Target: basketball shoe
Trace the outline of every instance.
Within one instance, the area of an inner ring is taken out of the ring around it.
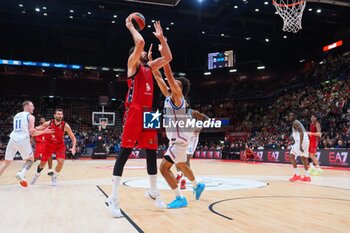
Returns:
[[[118,218],[123,217],[123,216],[120,209],[119,204],[117,200],[110,197],[109,196],[107,200],[108,206],[109,211],[113,217]]]
[[[290,182],[294,182],[300,180],[301,178],[301,176],[299,175],[294,174],[294,176],[289,179]]]
[[[180,208],[188,206],[188,204],[187,200],[184,196],[180,197],[182,196],[177,196],[175,200],[167,205],[168,210],[169,209],[173,209]]]
[[[21,172],[17,172],[16,175],[16,179],[20,181],[20,185],[23,187],[27,187],[28,185],[28,184],[24,176]]]
[[[195,194],[196,200],[199,200],[201,195],[205,188],[205,184],[203,183],[198,183],[196,188],[193,188],[193,193]]]

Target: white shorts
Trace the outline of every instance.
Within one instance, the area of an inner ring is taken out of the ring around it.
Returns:
[[[5,160],[13,160],[17,152],[19,152],[23,160],[25,160],[29,158],[29,157],[33,155],[33,150],[29,138],[25,139],[22,140],[17,142],[11,138],[10,138],[9,142],[6,148],[5,156]]]
[[[176,142],[172,144],[171,143],[165,154],[166,155],[170,157],[175,164],[183,162],[184,164],[187,160],[187,152],[188,144],[186,143]]]
[[[187,150],[187,154],[189,155],[193,155],[194,154],[198,144],[199,137],[198,136],[194,136],[190,138],[189,143]]]
[[[301,152],[300,149],[300,142],[295,142],[292,146],[290,153],[290,154],[294,154],[296,158],[297,157],[300,156],[304,157],[309,158],[309,147],[310,141],[308,140],[303,140],[302,147],[304,151],[305,152]]]

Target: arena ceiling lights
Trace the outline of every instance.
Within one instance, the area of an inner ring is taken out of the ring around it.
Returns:
[[[132,2],[142,3],[158,5],[169,6],[175,6],[181,1],[179,0],[125,0],[123,1]]]

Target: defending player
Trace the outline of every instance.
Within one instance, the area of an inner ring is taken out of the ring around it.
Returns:
[[[70,150],[73,155],[76,153],[76,139],[73,133],[69,124],[63,121],[63,109],[56,109],[54,115],[54,119],[46,122],[41,126],[37,128],[45,127],[49,127],[55,131],[47,138],[47,143],[40,163],[37,168],[37,171],[32,180],[30,185],[34,185],[36,181],[40,175],[45,166],[47,162],[52,156],[52,154],[56,154],[56,158],[57,162],[53,176],[51,177],[53,186],[57,186],[57,178],[63,167],[66,156],[66,147],[64,141],[64,136],[66,132],[72,141],[72,147]]]
[[[309,153],[311,161],[309,161],[310,169],[310,173],[313,175],[320,175],[322,174],[322,170],[319,165],[319,163],[315,155],[316,155],[317,147],[319,140],[322,136],[320,123],[318,122],[317,115],[312,113],[311,117],[310,132],[308,132],[310,139]],[[313,163],[314,163],[316,167],[314,167]]]
[[[16,177],[20,182],[23,187],[27,187],[27,182],[25,178],[25,174],[30,168],[34,162],[34,158],[31,144],[30,140],[30,136],[37,136],[48,133],[52,133],[54,131],[47,128],[43,128],[40,130],[34,129],[35,117],[32,115],[35,108],[31,101],[26,101],[22,103],[23,111],[16,114],[13,120],[13,130],[10,135],[10,139],[6,149],[5,155],[5,159],[0,166],[0,177],[4,171],[10,164],[13,160],[17,152],[19,152],[22,158],[22,159],[26,161],[21,171],[16,173]]]
[[[184,174],[187,178],[191,181],[196,198],[198,201],[205,188],[205,184],[197,182],[191,169],[186,163],[187,159],[187,149],[189,144],[190,134],[186,128],[182,128],[174,124],[177,121],[182,121],[186,122],[188,118],[186,111],[186,104],[185,97],[188,95],[190,87],[190,83],[188,79],[184,78],[179,78],[175,81],[170,65],[168,64],[164,66],[165,75],[167,78],[170,88],[168,88],[159,71],[154,71],[153,73],[158,84],[162,92],[165,96],[164,109],[165,112],[164,117],[168,123],[168,127],[166,129],[166,133],[169,140],[169,146],[160,165],[160,170],[163,176],[175,194],[175,200],[167,205],[167,208],[172,209],[185,207],[188,205],[187,200],[182,194],[178,186],[178,183],[170,168],[175,164]],[[159,47],[161,54],[164,52],[163,45]]]
[[[290,153],[290,160],[294,169],[295,169],[295,173],[293,177],[289,179],[292,183],[298,180],[305,182],[310,182],[311,180],[308,170],[308,163],[307,159],[309,155],[308,151],[310,142],[309,143],[309,138],[305,129],[301,122],[296,119],[296,115],[293,111],[289,115],[289,119],[292,123],[292,136],[294,140],[294,144],[292,146]],[[297,156],[301,156],[300,157],[304,166],[305,172],[305,176],[303,177],[300,176],[297,166],[296,159]]]
[[[153,83],[152,70],[161,68],[173,59],[167,43],[164,38],[162,28],[159,21],[154,23],[155,32],[152,32],[155,36],[164,47],[164,52],[162,56],[152,61],[148,61],[147,52],[144,51],[145,42],[143,38],[133,25],[129,16],[126,20],[126,26],[130,32],[133,38],[135,46],[130,50],[127,67],[128,79],[128,91],[126,97],[125,105],[126,109],[124,117],[124,122],[122,136],[121,148],[114,166],[113,173],[113,177],[112,192],[108,199],[109,212],[115,217],[122,217],[121,211],[119,205],[119,187],[124,167],[134,147],[142,148],[146,149],[147,171],[150,178],[150,189],[146,195],[154,199],[158,197],[159,193],[157,189],[157,151],[158,147],[157,130],[151,130],[143,131],[143,111],[151,111],[153,102]]]
[[[51,135],[47,134],[44,134],[42,135],[37,136],[33,139],[35,139],[35,147],[34,158],[34,162],[41,159],[45,150],[46,144],[46,138]],[[52,165],[53,167],[52,156],[48,161],[48,165],[49,169],[48,174],[49,176],[53,176],[54,172],[53,174]],[[43,125],[46,121],[44,117],[41,117],[39,123],[40,124],[39,126]]]

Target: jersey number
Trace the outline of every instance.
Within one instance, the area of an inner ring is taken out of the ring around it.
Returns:
[[[17,130],[21,129],[21,119],[19,120],[15,120],[15,130]]]

